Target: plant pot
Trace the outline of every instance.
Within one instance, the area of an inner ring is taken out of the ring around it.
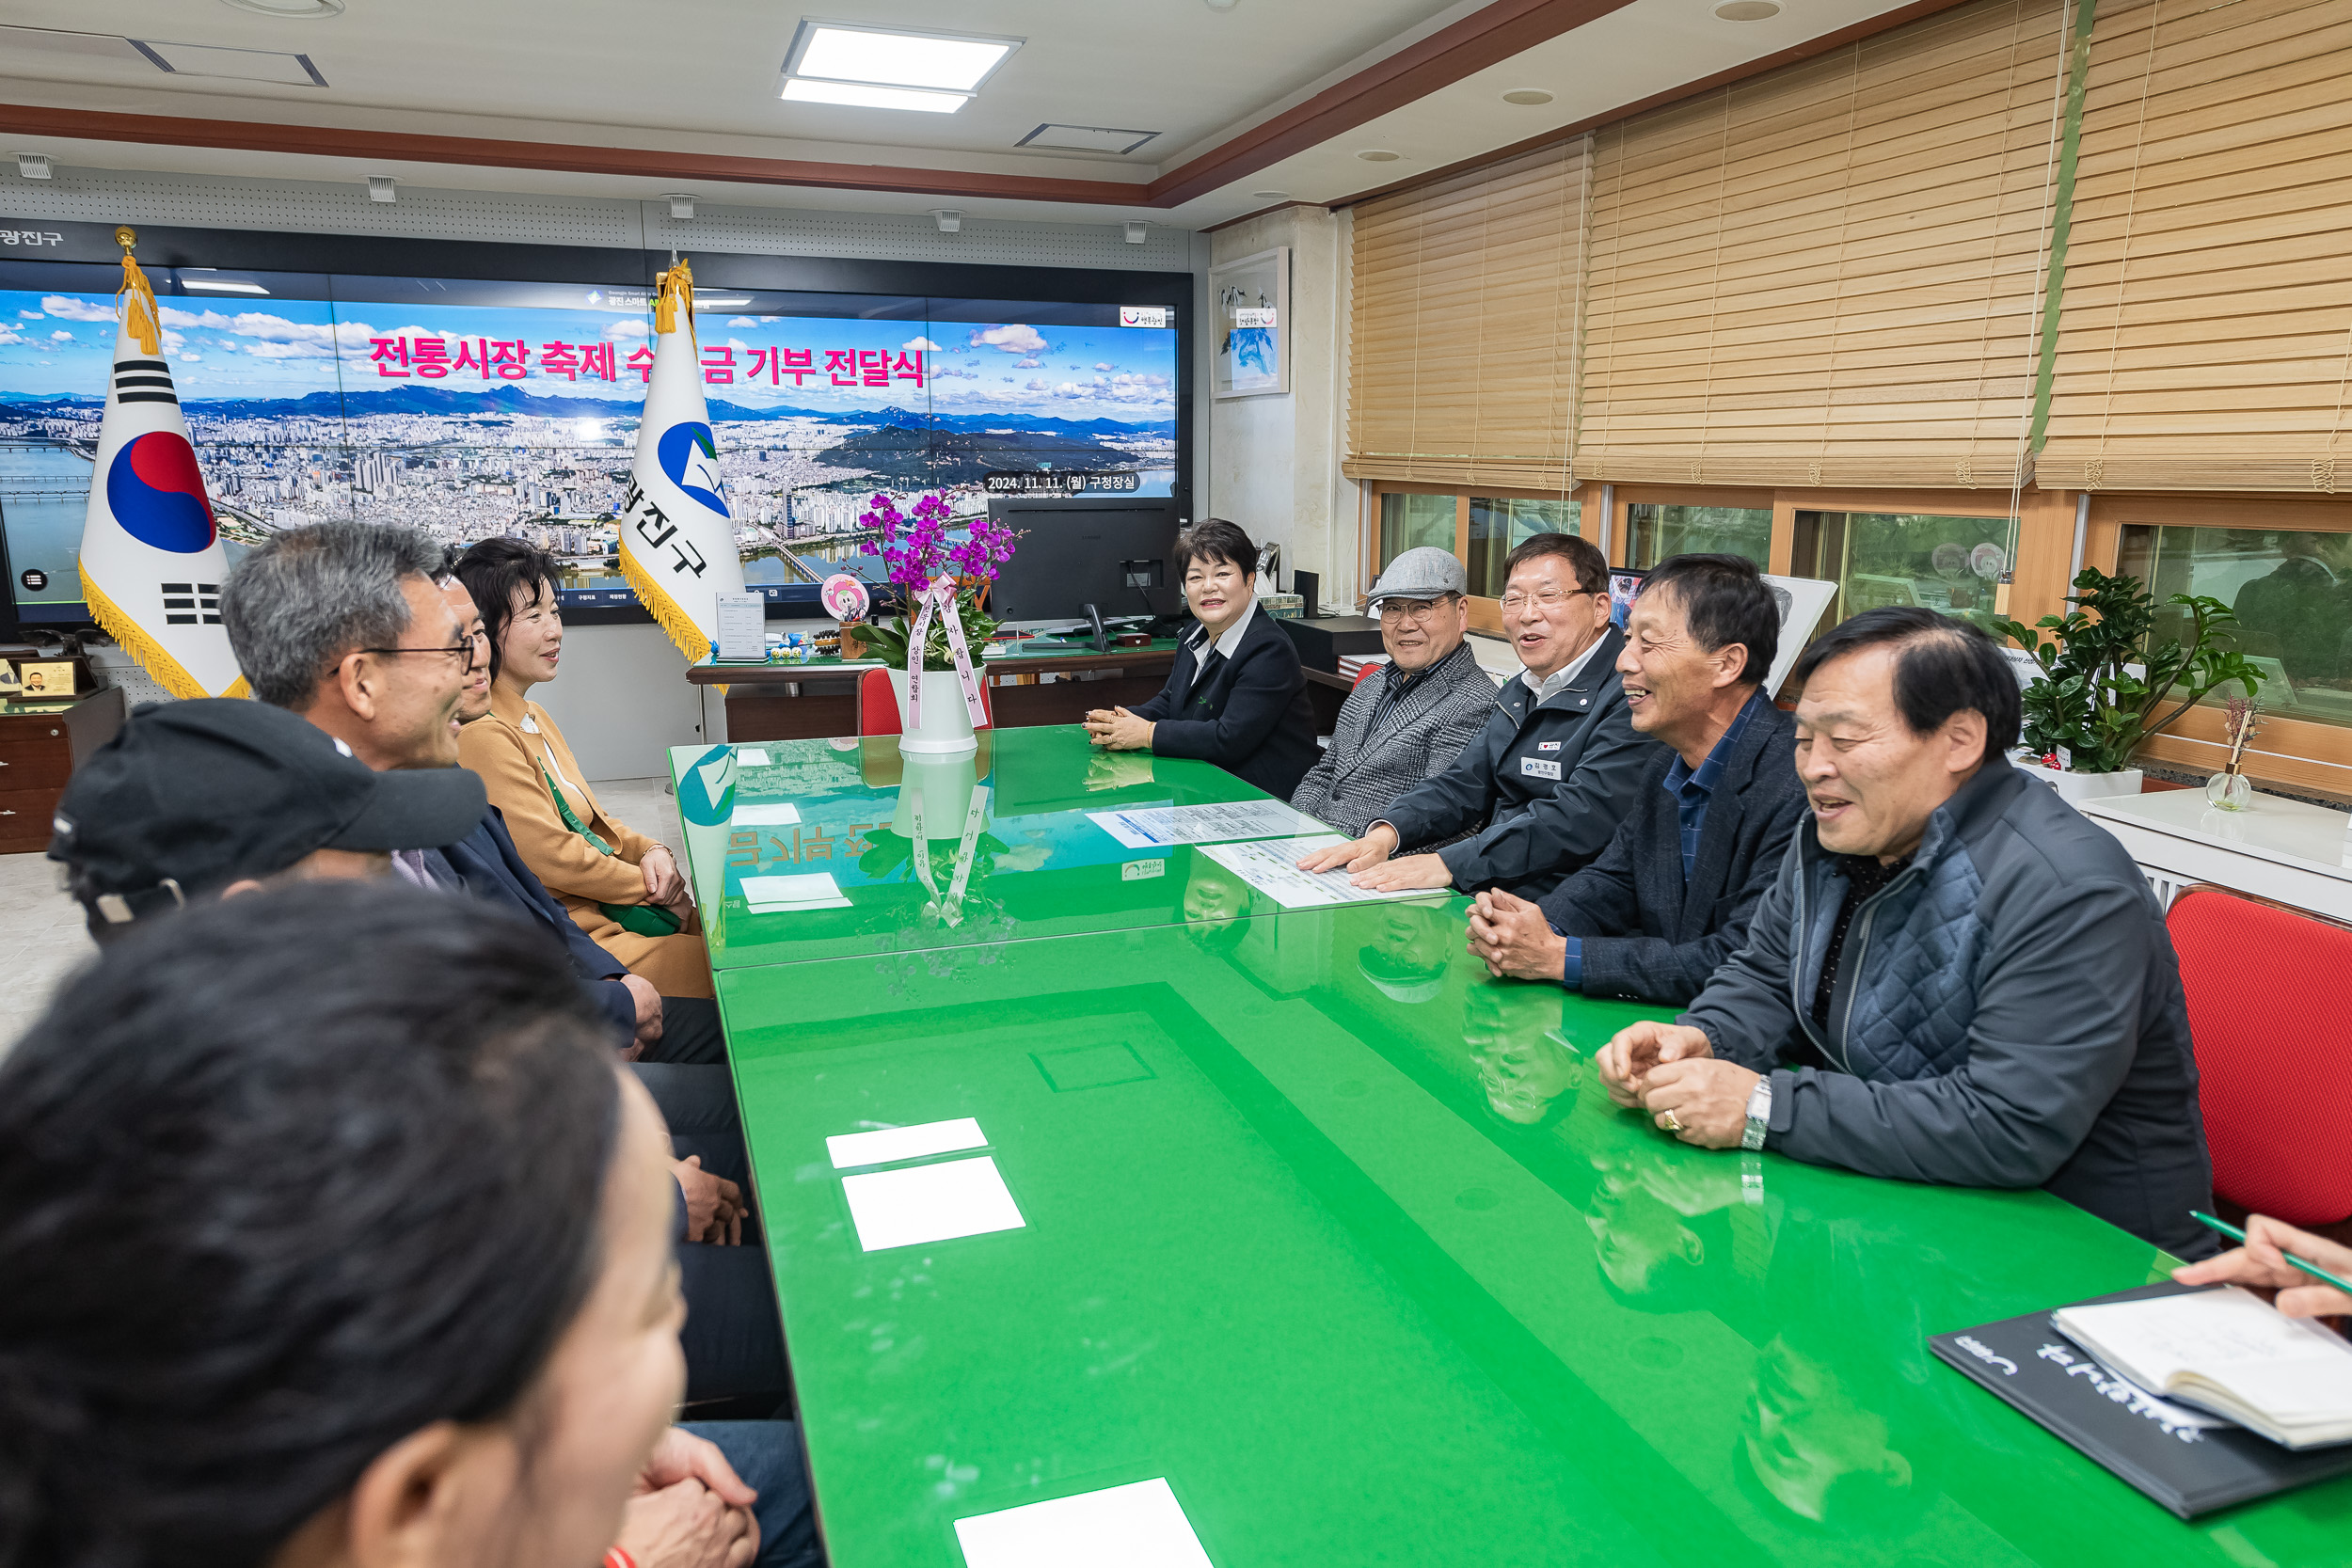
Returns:
[[[902,728],[899,750],[907,754],[952,754],[972,752],[977,744],[956,672],[923,671],[921,727],[917,728],[909,713],[907,671],[894,667],[888,673],[900,710]]]
[[[944,840],[951,844],[961,839],[978,776],[975,756],[914,753],[906,757],[893,806],[891,831],[906,840],[915,837],[914,809],[918,794],[922,804],[924,836],[933,842]]]
[[[2136,795],[2142,792],[2143,771],[2137,768],[2103,773],[2078,772],[2072,769],[2051,769],[2036,759],[2013,755],[2012,761],[2022,771],[2054,788],[2061,798],[2072,803],[2108,797]]]

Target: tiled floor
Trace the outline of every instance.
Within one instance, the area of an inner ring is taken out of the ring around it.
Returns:
[[[0,855],[0,1048],[4,1048],[43,1011],[56,987],[97,950],[87,930],[80,907],[57,886],[57,866],[39,853]],[[606,781],[593,785],[608,814],[624,823],[660,839],[682,856],[682,842],[675,805],[665,779]]]

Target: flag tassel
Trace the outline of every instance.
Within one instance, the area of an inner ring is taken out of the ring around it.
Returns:
[[[153,289],[127,248],[122,260],[124,277],[117,292],[119,300],[126,295],[124,323],[126,329],[147,354],[152,356],[161,353],[159,314]]]
[[[112,602],[84,570],[78,570],[85,600],[91,617],[125,651],[131,655],[146,672],[175,697],[185,701],[214,696],[136,622]],[[243,675],[219,695],[226,697],[246,697],[251,693]]]

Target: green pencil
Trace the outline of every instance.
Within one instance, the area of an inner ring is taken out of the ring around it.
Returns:
[[[2352,1296],[2352,1284],[2306,1260],[2282,1251],[2281,1255],[2289,1264],[2347,1294]],[[2243,1243],[2248,1240],[2243,1230],[2202,1212],[2191,1211],[2192,1218],[2232,1240]]]

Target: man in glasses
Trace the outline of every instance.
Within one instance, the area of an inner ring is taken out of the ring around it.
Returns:
[[[1445,769],[1400,798],[1356,840],[1307,856],[1298,863],[1311,871],[1345,867],[1357,886],[1383,891],[1451,887],[1467,894],[1499,886],[1527,898],[1539,898],[1599,855],[1631,808],[1658,745],[1635,731],[1615,663],[1625,639],[1611,624],[1607,562],[1597,547],[1574,534],[1542,533],[1526,540],[1507,556],[1502,623],[1525,669],[1502,689],[1484,729]],[[1401,847],[1442,845],[1437,851],[1398,855]]]
[[[1294,806],[1356,838],[1403,794],[1447,768],[1485,725],[1495,705],[1495,681],[1479,666],[1468,642],[1467,572],[1451,551],[1422,546],[1404,552],[1390,562],[1369,593],[1370,610],[1378,616],[1389,662],[1359,682],[1340,711],[1329,748],[1309,771],[1291,799]]]

